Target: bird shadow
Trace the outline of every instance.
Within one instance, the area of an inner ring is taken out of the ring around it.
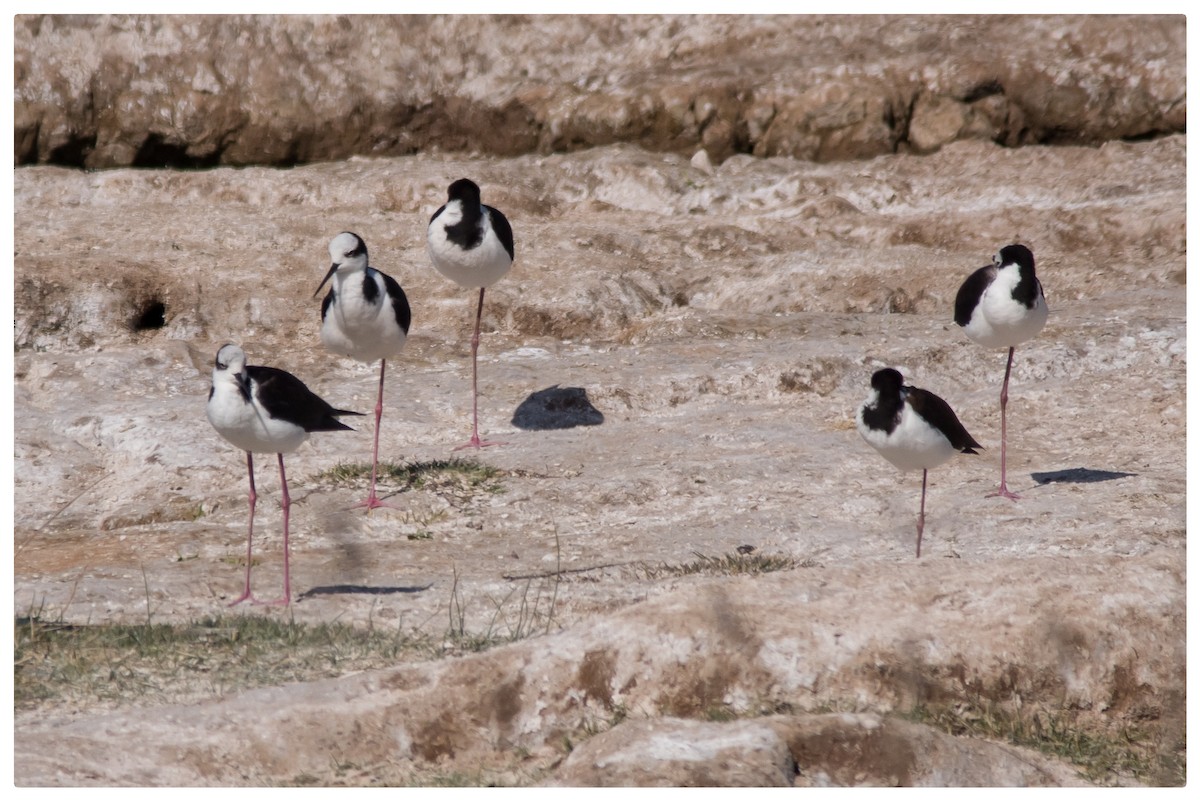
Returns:
[[[296,600],[302,600],[316,596],[352,594],[371,595],[411,594],[425,591],[434,586],[432,582],[423,586],[374,586],[342,584],[314,587],[298,595]]]
[[[584,388],[554,385],[545,389],[533,392],[517,407],[512,418],[512,424],[519,429],[539,431],[598,425],[604,423],[604,416],[590,401]]]
[[[1134,473],[1092,469],[1079,467],[1062,470],[1030,474],[1032,478],[1039,486],[1051,483],[1093,483],[1117,479],[1137,475]]]

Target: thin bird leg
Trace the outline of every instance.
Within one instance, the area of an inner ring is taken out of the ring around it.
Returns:
[[[401,508],[379,500],[376,493],[379,442],[381,419],[383,409],[384,387],[386,360],[381,360],[380,377],[377,402],[375,409],[375,428],[371,482],[368,498],[355,507],[365,507],[368,513],[373,509],[381,507]]]
[[[264,603],[269,605],[286,606],[290,604],[290,576],[289,553],[289,522],[290,498],[284,466],[283,453],[277,454],[280,473],[282,492],[283,548],[284,596],[280,599]]]
[[[470,444],[477,448],[482,446],[478,431],[477,386],[477,353],[480,340],[481,320],[485,289],[481,287],[478,304],[473,334],[471,341],[472,363],[472,384],[473,400],[472,404],[473,426],[473,432]]]
[[[916,557],[919,558],[921,554],[921,547],[925,516],[925,505],[927,478],[927,470],[923,470],[922,479],[922,490],[920,508],[917,524],[917,534]]]
[[[236,605],[248,599],[252,599],[251,584],[253,522],[257,497],[255,489],[252,454],[248,451],[246,452],[249,478],[249,523],[247,543],[245,582],[245,588],[243,594],[228,605],[230,606]]]
[[[478,422],[477,399],[478,395],[477,382],[477,353],[480,340],[481,320],[485,289],[481,287],[480,291],[473,335],[471,341],[472,365],[472,391],[473,395],[472,402],[473,433],[469,442],[459,446],[453,450],[459,450],[470,447],[479,448],[507,444],[503,442],[481,440],[478,429]]]
[[[986,497],[1005,497],[1016,501],[1020,496],[1008,490],[1006,483],[1006,448],[1007,440],[1006,409],[1008,401],[1008,390],[1011,368],[1013,363],[1015,347],[1009,347],[1005,375],[1001,395],[1001,420],[1002,436],[1001,459],[1001,478],[1000,487],[997,492],[990,494]]]

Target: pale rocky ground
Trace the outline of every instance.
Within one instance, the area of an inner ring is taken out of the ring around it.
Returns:
[[[435,273],[424,251],[424,227],[452,179],[470,175],[514,224],[518,263],[488,295],[480,366],[482,427],[507,444],[476,457],[503,470],[500,492],[461,497],[416,490],[390,497],[402,510],[345,511],[366,492],[316,480],[320,470],[370,457],[370,418],[353,433],[318,435],[286,460],[293,493],[293,586],[303,597],[288,610],[237,607],[236,612],[443,633],[457,608],[478,634],[522,626],[520,599],[538,599],[537,635],[488,652],[164,708],[17,716],[15,771],[18,784],[268,784],[332,780],[335,757],[366,766],[357,781],[420,781],[432,771],[475,770],[502,784],[1069,784],[1083,781],[1070,766],[1015,747],[943,734],[895,716],[923,703],[984,696],[1016,714],[1055,713],[1096,734],[1136,722],[1154,733],[1165,756],[1182,748],[1185,689],[1185,136],[1174,135],[1137,142],[1013,149],[971,138],[930,153],[827,163],[735,155],[716,165],[628,144],[512,157],[434,153],[268,169],[77,171],[48,165],[15,172],[15,607],[83,623],[189,620],[220,613],[240,590],[246,516],[245,460],[203,418],[212,357],[223,341],[241,342],[252,361],[289,369],[337,406],[370,412],[379,371],[329,354],[319,345],[317,288],[332,235],[349,228],[367,239],[373,263],[403,283],[415,311],[409,347],[390,367],[381,449],[388,460],[447,459],[468,434],[470,295]],[[1010,406],[1010,482],[1020,502],[984,497],[998,482],[1001,354],[972,344],[952,322],[953,296],[964,277],[1012,240],[1032,246],[1053,313],[1041,336],[1017,351]],[[986,450],[932,472],[923,558],[913,556],[919,476],[898,474],[860,439],[852,424],[873,370],[888,364],[945,397]],[[517,428],[513,415],[532,394],[554,387],[581,388],[604,421],[561,429]],[[278,484],[273,458],[259,456],[258,584],[265,589],[280,582]],[[675,575],[654,568],[733,554],[740,545],[795,559],[796,568],[758,576]],[[165,306],[165,327],[137,332],[133,322],[155,302]]]

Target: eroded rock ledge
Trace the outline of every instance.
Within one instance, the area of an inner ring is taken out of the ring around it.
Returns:
[[[954,140],[976,138],[1012,146],[1030,143],[1091,143],[1185,131],[1184,17],[813,17],[500,17],[17,16],[15,30],[15,161],[95,168],[142,166],[290,165],[362,155],[401,155],[432,149],[509,155],[559,152],[619,142],[690,155],[702,146],[716,162],[736,153],[830,161],[900,152],[930,152]]]

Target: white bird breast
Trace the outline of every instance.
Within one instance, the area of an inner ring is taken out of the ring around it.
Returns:
[[[376,277],[380,302],[372,305],[363,298],[361,290],[362,272],[354,272],[346,279],[335,283],[335,303],[330,306],[322,323],[320,334],[323,344],[333,352],[364,362],[370,362],[395,356],[403,349],[406,339],[405,333],[396,323],[393,305],[381,278]]]
[[[1043,328],[1048,318],[1048,308],[1040,291],[1032,310],[1012,298],[1012,291],[1019,279],[1017,269],[1013,267],[1000,270],[992,284],[988,286],[964,331],[970,338],[986,347],[999,348],[1014,347],[1035,337]]]
[[[901,470],[932,469],[948,461],[955,453],[955,449],[946,436],[925,421],[906,404],[902,408],[900,422],[890,434],[884,431],[868,428],[863,419],[864,407],[860,407],[857,418],[857,426],[862,437],[886,459]]]
[[[236,386],[232,375],[228,374],[214,377],[215,390],[206,408],[207,417],[217,431],[238,449],[255,453],[288,453],[295,450],[308,439],[309,434],[301,427],[283,420],[275,420],[267,415],[254,403],[245,403]]]
[[[478,246],[466,251],[448,239],[445,228],[461,219],[460,203],[456,201],[448,205],[441,215],[430,224],[427,233],[428,252],[435,268],[444,276],[467,288],[485,288],[491,286],[507,274],[513,264],[506,249],[489,225],[485,236]],[[484,215],[491,214],[486,209]]]

